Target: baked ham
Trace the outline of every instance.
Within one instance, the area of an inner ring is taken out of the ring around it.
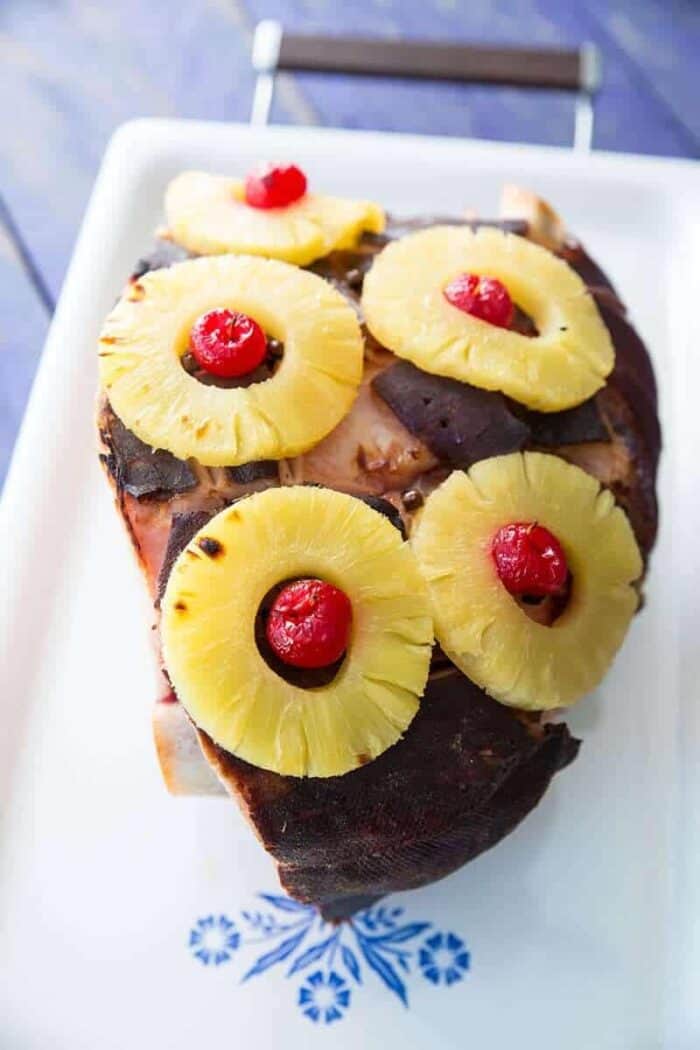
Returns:
[[[649,356],[612,284],[545,204],[526,192],[512,189],[505,194],[504,219],[493,223],[554,250],[578,272],[595,297],[616,349],[616,365],[605,387],[589,401],[569,411],[544,414],[528,410],[500,395],[427,373],[392,355],[367,334],[364,381],[352,410],[331,434],[305,455],[278,463],[266,461],[233,468],[208,468],[147,447],[121,423],[103,398],[98,414],[103,461],[157,611],[172,564],[193,535],[218,511],[249,493],[280,484],[321,484],[367,499],[402,529],[433,488],[454,469],[466,469],[478,459],[522,449],[546,450],[582,467],[609,488],[626,511],[645,560],[654,544],[657,521],[655,476],[661,446],[654,376]],[[322,779],[285,777],[253,766],[223,750],[189,721],[164,672],[153,719],[156,746],[166,785],[173,794],[231,794],[277,865],[282,886],[296,899],[317,905],[328,919],[341,920],[386,893],[417,887],[445,876],[502,839],[537,805],[554,774],[575,758],[579,745],[564,724],[548,723],[494,702],[436,650],[428,684],[419,712],[402,739],[374,761],[346,775]],[[336,286],[358,310],[363,278],[375,255],[391,239],[428,225],[461,220],[432,218],[389,223],[383,235],[365,234],[356,250],[334,252],[309,267]],[[161,237],[152,253],[140,262],[131,279],[187,257],[184,249]],[[514,324],[527,335],[529,319],[521,315]]]

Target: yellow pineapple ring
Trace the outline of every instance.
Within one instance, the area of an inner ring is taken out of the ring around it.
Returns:
[[[440,226],[410,234],[388,245],[377,257],[363,284],[362,307],[369,330],[381,344],[428,372],[448,376],[488,390],[498,390],[529,407],[543,411],[559,411],[580,404],[602,387],[615,362],[611,337],[583,281],[568,264],[537,244],[497,229]],[[499,279],[504,284],[514,302],[532,318],[540,334],[532,337],[491,325],[449,304],[442,291],[458,275],[467,272]]]
[[[180,174],[169,184],[165,197],[165,208],[168,227],[175,241],[196,254],[243,253],[271,257],[304,266],[334,250],[354,247],[363,231],[380,232],[385,228],[384,210],[372,202],[307,193],[299,200],[283,208],[259,209],[245,204],[243,180],[188,170]]]
[[[429,496],[410,541],[431,592],[436,635],[443,649],[465,674],[502,703],[526,709],[549,709],[570,704],[599,684],[621,644],[639,601],[632,583],[642,575],[642,560],[626,515],[592,476],[553,455],[525,452],[479,461],[467,473],[456,471]],[[528,617],[501,584],[491,554],[492,538],[501,526],[517,522],[536,522],[550,530],[563,547],[574,583],[566,608],[551,626],[540,625]]]
[[[188,261],[147,274],[129,286],[106,321],[100,338],[100,380],[118,417],[143,441],[183,459],[194,457],[204,465],[237,465],[260,459],[279,459],[306,451],[328,434],[347,413],[355,398],[363,370],[363,341],[356,315],[345,299],[322,278],[279,261],[240,256],[221,256]],[[180,360],[188,348],[191,325],[202,314],[220,306],[240,311],[254,318],[266,332],[284,343],[284,356],[274,376],[242,389],[204,385],[185,371]]]
[[[427,589],[410,550],[393,524],[356,498],[328,489],[289,486],[252,495],[218,514],[198,533],[175,562],[162,603],[161,633],[166,667],[177,694],[194,723],[228,751],[253,764],[286,775],[323,777],[342,774],[380,755],[400,738],[416,714],[428,674],[433,636]],[[318,577],[342,589],[351,600],[353,615],[351,638],[344,662],[331,684],[308,690],[288,683],[270,668],[257,649],[253,624],[262,599],[275,585],[292,577]]]

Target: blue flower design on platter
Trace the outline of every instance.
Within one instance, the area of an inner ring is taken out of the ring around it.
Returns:
[[[220,966],[240,950],[248,957],[240,981],[246,982],[276,968],[297,985],[297,1004],[303,1016],[315,1024],[326,1025],[342,1019],[355,999],[352,989],[358,990],[372,976],[408,1008],[408,981],[418,971],[434,986],[448,987],[463,979],[470,967],[470,955],[463,940],[452,932],[437,932],[430,921],[407,921],[403,908],[384,904],[363,910],[339,926],[325,921],[315,908],[279,894],[261,893],[255,906],[241,911],[237,924],[224,915],[201,917],[188,935],[190,952],[205,966]]]
[[[427,938],[420,950],[418,956],[418,964],[425,978],[436,985],[443,983],[449,986],[462,979],[464,974],[469,970],[470,962],[470,956],[463,941],[453,933],[446,933],[438,932]]]
[[[327,1024],[342,1018],[344,1012],[350,1004],[351,993],[346,981],[333,970],[325,977],[322,971],[318,970],[312,974],[299,990],[298,1003],[303,1013],[314,1022],[322,1021]]]
[[[217,966],[229,961],[240,944],[240,936],[233,922],[223,915],[216,916],[210,915],[206,917],[198,919],[190,932],[188,945],[193,954],[197,958],[206,966],[212,965]]]

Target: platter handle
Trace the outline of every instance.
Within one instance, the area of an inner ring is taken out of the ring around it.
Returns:
[[[576,95],[573,149],[584,152],[592,150],[594,123],[594,98],[601,84],[602,66],[599,50],[589,41],[574,49],[489,46],[341,36],[289,34],[278,21],[267,19],[256,24],[252,49],[252,65],[257,75],[250,121],[257,126],[269,123],[277,72],[308,71],[450,81],[568,91]]]

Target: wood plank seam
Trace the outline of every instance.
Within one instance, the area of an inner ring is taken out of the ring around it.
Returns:
[[[19,228],[14,219],[4,198],[0,194],[0,222],[28,279],[36,293],[46,313],[51,317],[55,309],[55,300]]]

